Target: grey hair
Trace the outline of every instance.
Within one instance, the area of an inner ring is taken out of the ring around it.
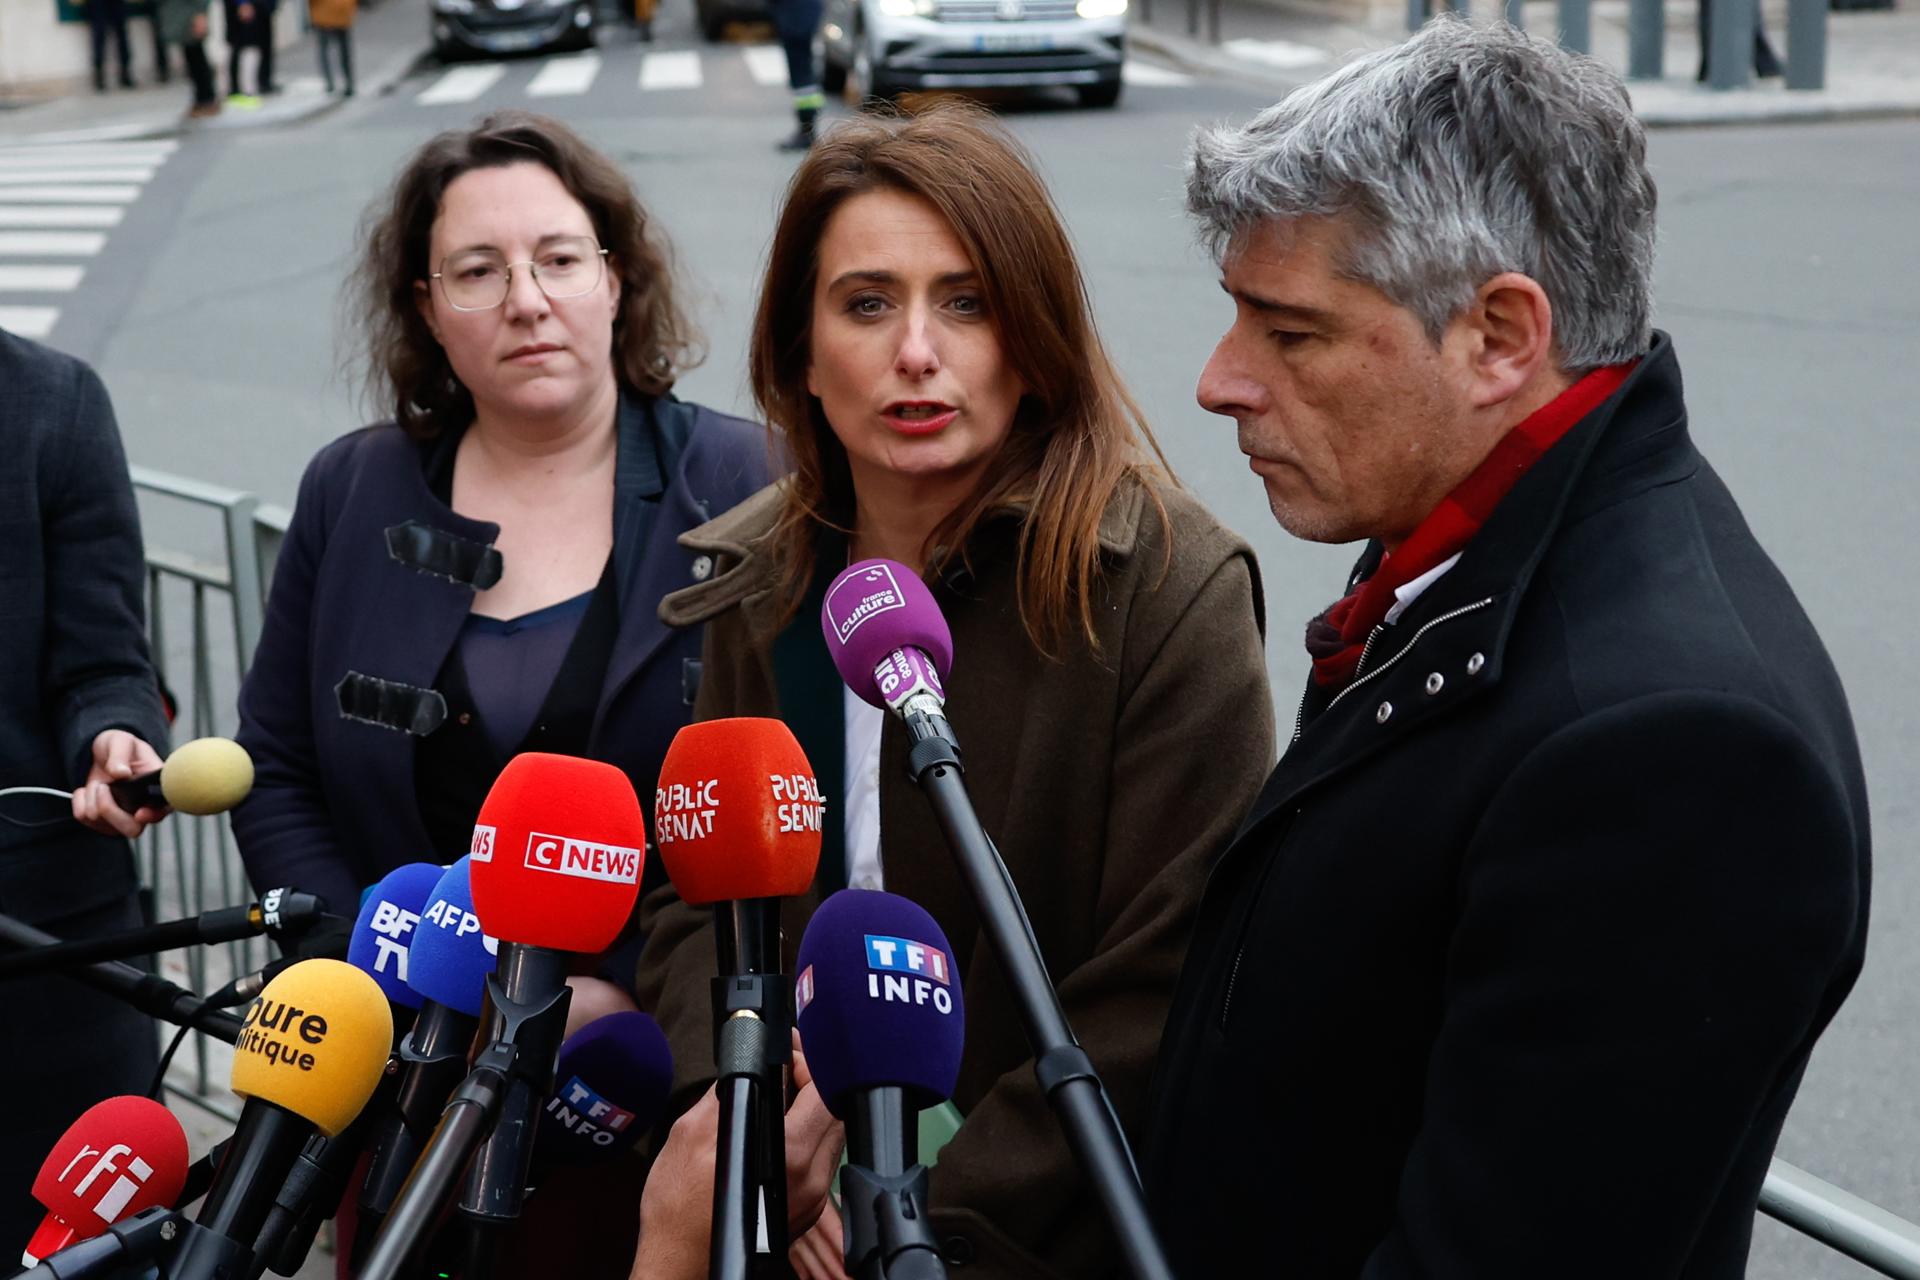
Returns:
[[[1645,136],[1618,77],[1601,63],[1528,36],[1508,24],[1442,17],[1397,47],[1369,56],[1293,93],[1242,127],[1218,125],[1196,130],[1186,172],[1188,206],[1215,258],[1225,258],[1242,236],[1267,221],[1319,217],[1337,221],[1349,231],[1334,267],[1413,312],[1434,344],[1487,280],[1505,271],[1524,273],[1540,284],[1549,299],[1558,364],[1572,373],[1643,355],[1650,344],[1656,191],[1645,161]]]

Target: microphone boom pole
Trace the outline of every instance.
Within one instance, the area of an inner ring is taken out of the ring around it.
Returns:
[[[277,898],[270,894],[268,902],[218,909],[193,917],[159,923],[103,937],[22,945],[22,949],[0,956],[0,980],[38,974],[104,960],[121,960],[193,945],[224,943],[299,926],[322,915],[323,903],[312,895],[279,889]],[[0,941],[14,941],[1,934]]]
[[[189,1026],[231,1044],[238,1040],[242,1026],[240,1018],[219,1010],[191,992],[163,978],[118,961],[102,961],[66,971],[64,976],[114,996],[148,1015],[181,1026]],[[60,944],[61,940],[12,917],[0,914],[0,941],[19,947],[41,947]]]

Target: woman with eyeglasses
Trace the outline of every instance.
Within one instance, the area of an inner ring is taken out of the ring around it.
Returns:
[[[649,809],[661,760],[697,684],[700,629],[671,629],[656,614],[663,595],[704,578],[711,565],[675,539],[766,484],[769,453],[762,428],[674,398],[671,385],[694,358],[695,336],[676,297],[667,246],[618,166],[560,123],[526,113],[499,113],[425,143],[366,217],[353,296],[368,386],[389,419],[328,444],[308,466],[274,577],[260,644],[240,694],[241,742],[255,759],[257,783],[232,824],[255,888],[295,884],[351,917],[365,888],[402,863],[452,861],[468,851],[476,815],[496,775],[513,754],[535,750],[598,758],[623,768]],[[574,993],[575,1023],[627,1003],[614,987],[583,979]],[[607,972],[630,976],[632,961],[607,957]]]

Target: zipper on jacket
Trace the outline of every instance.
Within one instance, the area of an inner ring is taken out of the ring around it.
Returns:
[[[1417,641],[1435,627],[1493,604],[1493,597],[1488,597],[1473,603],[1459,607],[1430,620],[1417,629],[1407,643],[1373,671],[1359,676],[1329,702],[1326,711],[1330,711],[1351,693],[1391,669],[1410,651]],[[1362,665],[1366,659],[1363,651]]]
[[[1386,630],[1387,624],[1382,623],[1376,625],[1369,633],[1355,669],[1356,676],[1364,669],[1366,661],[1380,635]],[[1305,708],[1307,701],[1307,692],[1304,688],[1296,714],[1296,719],[1290,743],[1297,743],[1303,734]]]

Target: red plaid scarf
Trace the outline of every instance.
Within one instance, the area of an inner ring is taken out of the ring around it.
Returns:
[[[1477,468],[1428,515],[1396,552],[1383,558],[1373,574],[1307,624],[1306,641],[1316,685],[1345,685],[1355,677],[1368,635],[1383,621],[1396,599],[1395,589],[1427,573],[1460,552],[1518,480],[1554,443],[1619,389],[1636,361],[1591,371],[1507,433]]]

